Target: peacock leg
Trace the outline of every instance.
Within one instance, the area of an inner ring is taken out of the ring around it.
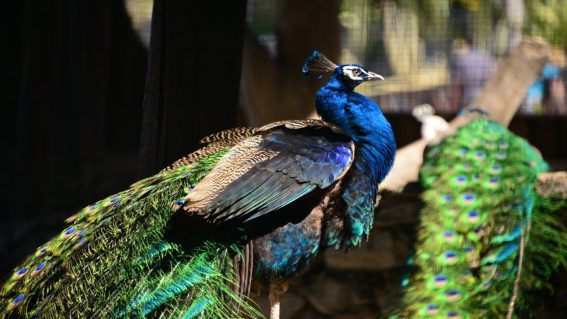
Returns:
[[[280,319],[280,298],[287,290],[289,286],[288,282],[283,280],[275,280],[270,283],[269,287],[269,291],[270,313],[270,319]]]

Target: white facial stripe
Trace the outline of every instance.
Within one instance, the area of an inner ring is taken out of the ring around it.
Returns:
[[[367,73],[361,69],[357,67],[352,66],[348,66],[343,68],[343,73],[351,79],[356,81],[360,81],[364,79],[360,76]],[[358,75],[358,76],[354,74],[356,70],[361,72]]]

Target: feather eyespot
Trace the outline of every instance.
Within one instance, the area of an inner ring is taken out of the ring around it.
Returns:
[[[180,209],[185,203],[185,200],[181,199],[180,200],[176,200],[171,206],[172,211],[176,211]]]
[[[457,254],[451,251],[444,253],[444,256],[443,254],[446,263],[449,264],[453,264],[457,262]]]
[[[20,268],[14,273],[13,278],[14,279],[19,279],[26,275],[28,272],[27,268]]]
[[[455,301],[459,299],[460,297],[460,293],[456,290],[447,290],[445,293],[446,297],[448,301]]]
[[[476,223],[480,218],[480,213],[475,210],[474,210],[467,213],[467,217],[468,221],[472,223]]]
[[[465,246],[463,250],[465,254],[465,256],[468,261],[472,261],[476,259],[477,255],[476,257],[475,249],[471,246]]]
[[[46,262],[42,262],[36,266],[32,273],[32,275],[36,275],[37,274],[43,270],[47,264]]]
[[[451,311],[447,313],[447,318],[454,319],[460,319],[461,317],[458,312],[454,311]]]
[[[76,249],[77,248],[81,246],[86,243],[87,239],[87,237],[81,237],[83,238],[79,238],[81,239],[77,241],[73,247],[74,248]]]
[[[449,230],[445,231],[443,235],[445,240],[445,242],[450,242],[454,241],[456,237],[455,236],[454,232],[453,232]]]
[[[470,193],[465,193],[467,194],[463,194],[462,199],[465,204],[471,204],[475,201],[476,197],[475,195]]]
[[[455,179],[455,184],[459,185],[460,186],[464,185],[467,181],[467,178],[464,176],[457,176]]]
[[[105,207],[109,207],[109,206],[118,204],[120,200],[120,196],[116,196],[105,202],[103,206]]]
[[[429,315],[434,315],[438,313],[439,311],[439,306],[430,304],[426,306],[426,313]]]
[[[76,241],[80,239],[84,239],[83,235],[84,236],[86,232],[87,231],[83,229],[77,232],[76,233],[72,238],[71,240],[74,241]]]
[[[40,248],[36,251],[35,256],[40,256],[44,255],[47,251],[47,248],[43,247]]]
[[[493,174],[497,174],[501,172],[502,170],[502,166],[500,165],[494,165],[491,167],[491,171]]]
[[[499,183],[499,179],[494,177],[488,180],[488,187],[491,188],[495,188],[497,187]]]
[[[437,275],[439,276],[435,276],[434,281],[435,288],[436,287],[440,287],[444,286],[447,282],[447,277],[442,275]]]
[[[19,294],[18,296],[13,299],[9,305],[8,309],[11,310],[17,306],[17,305],[21,303],[25,296],[24,294]]]
[[[77,229],[76,227],[71,227],[63,231],[60,237],[63,239],[68,238],[72,236],[73,236]]]

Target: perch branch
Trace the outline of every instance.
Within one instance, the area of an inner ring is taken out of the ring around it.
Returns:
[[[553,172],[543,173],[539,174],[537,183],[536,184],[536,191],[541,195],[545,197],[561,197],[567,199],[567,172],[563,171],[559,172]]]

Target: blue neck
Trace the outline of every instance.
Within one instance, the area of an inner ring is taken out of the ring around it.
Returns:
[[[367,173],[376,186],[382,181],[392,166],[396,149],[395,139],[390,125],[377,104],[372,99],[352,91],[356,85],[345,84],[339,74],[334,73],[326,84],[316,94],[316,106],[318,114],[326,121],[341,127],[354,141],[356,148],[356,157],[354,165],[363,171]]]

